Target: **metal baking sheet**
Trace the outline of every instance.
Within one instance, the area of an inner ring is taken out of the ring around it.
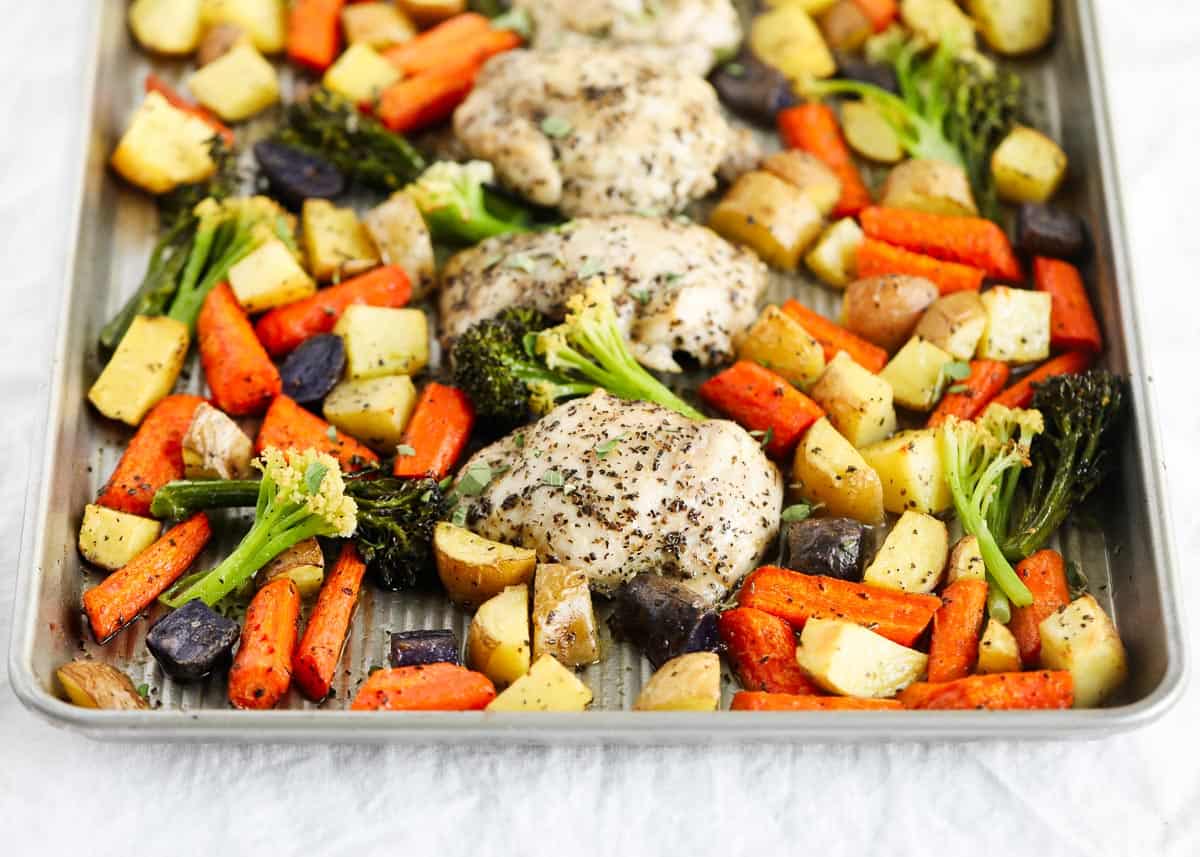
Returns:
[[[366,590],[338,672],[334,697],[317,706],[293,692],[276,711],[233,711],[226,702],[224,674],[194,686],[167,680],[143,646],[148,621],[141,621],[103,648],[92,643],[80,615],[80,593],[100,578],[85,570],[74,548],[80,515],[118,459],[128,432],[105,422],[87,407],[83,394],[100,369],[95,343],[99,328],[140,280],[154,236],[154,205],[110,175],[105,163],[151,67],[171,78],[185,73],[179,64],[153,63],[130,43],[120,2],[93,3],[94,50],[86,83],[94,93],[85,131],[75,221],[78,229],[59,318],[41,463],[33,467],[25,512],[10,662],[12,684],[24,704],[53,722],[100,738],[244,741],[317,739],[330,740],[561,742],[665,742],[1086,737],[1142,726],[1164,713],[1180,695],[1185,669],[1172,543],[1168,533],[1161,460],[1124,240],[1092,8],[1088,0],[1061,3],[1055,45],[1038,58],[1017,64],[1033,97],[1035,117],[1067,150],[1073,168],[1061,200],[1086,216],[1097,248],[1088,275],[1108,345],[1106,364],[1131,379],[1132,413],[1099,527],[1064,530],[1058,544],[1067,557],[1081,562],[1098,597],[1113,614],[1130,653],[1131,679],[1121,704],[1101,710],[1056,712],[959,712],[635,713],[629,710],[651,668],[631,647],[604,639],[605,660],[581,673],[596,696],[591,709],[583,714],[524,714],[469,712],[350,713],[347,701],[371,667],[385,663],[388,632],[419,627],[454,627],[464,638],[468,617],[440,596]],[[94,711],[73,707],[57,697],[53,669],[78,655],[103,658],[149,686],[153,710],[141,712]],[[798,277],[775,276],[769,296],[774,301],[793,295],[826,314],[834,314],[838,295]],[[211,545],[201,563],[223,555],[234,539],[229,533]],[[726,704],[734,685],[726,680]]]

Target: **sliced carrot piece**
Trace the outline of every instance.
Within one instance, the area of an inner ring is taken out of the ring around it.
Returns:
[[[886,351],[854,334],[806,307],[795,299],[789,299],[780,308],[804,327],[807,332],[822,345],[826,361],[830,361],[841,351],[846,351],[859,365],[877,374],[887,365],[888,355]]]
[[[700,386],[698,393],[705,402],[733,419],[748,430],[766,432],[766,450],[773,458],[783,458],[792,452],[805,430],[824,415],[823,409],[793,386],[783,377],[760,365],[749,361],[739,361],[731,367],[714,376]]]
[[[747,607],[738,607],[722,613],[719,618],[719,630],[738,679],[742,686],[748,690],[776,693],[813,695],[821,693],[799,667],[796,658],[796,642],[791,626],[784,620],[758,609]]]
[[[324,581],[293,660],[294,679],[301,690],[308,698],[318,702],[328,696],[357,603],[366,566],[352,542],[346,542],[342,547],[338,560]]]
[[[1051,549],[1043,549],[1027,557],[1016,565],[1015,571],[1033,595],[1033,603],[1027,606],[1013,608],[1011,621],[1008,626],[1016,639],[1023,663],[1030,667],[1038,663],[1041,645],[1038,627],[1041,622],[1070,601],[1070,596],[1063,557],[1058,552]]]
[[[730,710],[739,711],[808,711],[831,710],[901,710],[905,707],[898,700],[884,699],[865,699],[859,698],[748,691],[739,691],[733,698]]]
[[[235,707],[245,709],[271,709],[287,692],[291,684],[293,650],[295,646],[300,609],[300,594],[295,584],[289,577],[277,577],[257,591],[248,608],[240,643],[228,680],[228,698]]]
[[[466,395],[460,389],[431,382],[424,389],[406,429],[402,445],[413,451],[411,455],[397,454],[393,470],[395,476],[444,478],[461,455],[470,436],[475,417],[474,409]]]
[[[394,711],[417,710],[480,710],[486,707],[496,696],[494,685],[486,676],[449,662],[379,670],[369,676],[360,689],[351,706],[352,710],[383,710]]]
[[[902,692],[899,698],[905,708],[913,709],[974,710],[1066,709],[1073,705],[1073,682],[1071,673],[1066,671],[1042,671],[975,675],[944,683],[919,682],[911,685]]]
[[[985,612],[988,589],[986,580],[962,578],[948,585],[942,593],[943,604],[934,615],[927,671],[928,682],[943,682],[965,677],[974,669],[978,656],[979,643]]]
[[[351,472],[379,462],[378,456],[374,452],[351,437],[337,430],[331,425],[302,407],[289,397],[281,395],[274,399],[264,418],[255,442],[255,453],[259,454],[268,447],[276,447],[280,449],[313,449],[327,453],[337,458],[342,469]]]

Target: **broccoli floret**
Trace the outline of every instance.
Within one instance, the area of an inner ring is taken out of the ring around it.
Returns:
[[[408,479],[379,475],[369,470],[347,476],[347,493],[356,501],[358,526],[354,538],[369,572],[378,585],[388,590],[400,590],[428,584],[436,579],[432,542],[435,524],[445,515],[446,498],[437,481],[430,479]]]
[[[527,211],[512,209],[506,217],[498,216],[488,209],[485,185],[494,182],[495,177],[492,165],[482,161],[471,161],[465,164],[443,161],[434,164],[424,171],[417,180],[403,190],[417,205],[433,237],[439,240],[458,243],[474,244],[492,236],[529,231],[529,216]]]
[[[1006,508],[1020,470],[1029,464],[1030,446],[1035,436],[1043,430],[1042,414],[1029,410],[1016,410],[992,404],[977,422],[950,417],[938,429],[939,452],[956,511],[965,531],[977,538],[993,592],[988,607],[996,618],[1004,620],[1008,600],[1020,606],[1032,604],[1032,594],[1018,576],[1000,548],[992,528],[1000,516],[997,512]]]
[[[531,355],[526,345],[527,339],[550,326],[550,319],[532,308],[508,308],[493,318],[478,322],[456,340],[452,353],[455,383],[466,392],[478,414],[499,430],[506,430],[526,422],[535,414],[549,411],[560,399],[587,394],[595,388],[594,384],[577,382],[549,370]]]
[[[1065,519],[1072,508],[1084,500],[1104,479],[1111,454],[1109,445],[1123,405],[1123,386],[1120,378],[1106,370],[1094,369],[1086,373],[1055,376],[1037,385],[1033,405],[1044,416],[1046,431],[1036,438],[1031,449],[1032,466],[1022,475],[1021,486],[1010,514],[1006,536],[1001,543],[1005,554],[1012,560],[1020,560],[1041,548]]]

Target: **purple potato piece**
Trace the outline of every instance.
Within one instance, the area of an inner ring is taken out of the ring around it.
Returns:
[[[1086,254],[1090,243],[1086,226],[1080,217],[1063,209],[1045,204],[1027,203],[1019,206],[1016,223],[1017,247],[1028,256],[1045,256],[1062,259],[1078,259]]]
[[[341,379],[346,363],[345,347],[342,337],[335,334],[319,334],[306,340],[288,355],[280,367],[284,394],[301,404],[308,405],[320,402]]]
[[[705,604],[699,595],[681,584],[650,572],[642,572],[627,582],[617,591],[614,610],[607,622],[615,638],[632,642],[644,653],[656,669],[672,658],[686,653],[700,651],[716,651],[718,643],[717,612]]]
[[[229,663],[232,650],[240,635],[238,623],[215,612],[202,601],[197,599],[188,602],[161,619],[152,626],[146,636],[147,647],[166,674],[181,681],[196,680]]]
[[[390,650],[390,662],[393,667],[411,666],[443,662],[461,664],[459,642],[453,630],[446,629],[395,632],[391,635]]]
[[[272,195],[291,208],[297,208],[308,198],[333,198],[344,191],[346,183],[345,177],[337,168],[323,158],[284,144],[264,139],[254,145],[254,154],[261,171],[266,178]]]
[[[773,127],[777,112],[797,103],[790,81],[777,70],[748,53],[744,53],[735,60],[718,67],[710,76],[710,81],[724,104],[745,119]]]
[[[855,520],[847,518],[811,518],[803,520],[787,522],[781,536],[782,548],[781,566],[807,574],[823,575],[851,582],[859,582],[866,562],[872,551],[873,537],[871,528]]]

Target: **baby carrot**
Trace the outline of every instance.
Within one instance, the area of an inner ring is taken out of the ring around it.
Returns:
[[[981,269],[953,262],[943,261],[875,240],[866,238],[858,248],[856,258],[858,276],[863,278],[889,274],[900,274],[924,277],[937,285],[940,294],[944,295],[959,291],[980,291],[984,278],[984,273]]]
[[[1081,373],[1085,371],[1092,364],[1093,354],[1086,352],[1077,351],[1063,354],[1049,360],[1030,372],[997,396],[993,401],[1010,408],[1026,408],[1032,402],[1035,392],[1034,385],[1056,375]]]
[[[401,447],[411,451],[410,455],[398,454],[394,464],[394,476],[417,477],[431,476],[439,479],[446,476],[460,456],[470,435],[475,417],[474,409],[466,395],[459,389],[434,382],[427,385],[423,391],[405,431]]]
[[[934,615],[926,679],[930,682],[945,682],[965,677],[971,673],[978,658],[979,643],[987,599],[988,584],[982,579],[961,578],[947,586],[942,593],[943,604]]]
[[[262,413],[283,388],[280,374],[255,334],[254,328],[227,283],[221,282],[205,298],[197,322],[198,348],[203,369],[215,405],[230,415],[239,416]]]
[[[1063,351],[1081,351],[1097,353],[1101,350],[1102,342],[1100,330],[1089,300],[1082,278],[1077,268],[1069,262],[1036,256],[1033,268],[1035,289],[1051,294],[1051,348]]]
[[[860,366],[878,374],[888,363],[888,355],[885,350],[859,337],[835,323],[816,313],[794,299],[790,299],[781,306],[781,310],[796,320],[815,339],[822,345],[826,361],[831,361],[839,351],[846,351]]]
[[[970,372],[967,377],[950,388],[931,415],[927,423],[928,427],[936,427],[952,415],[964,420],[976,418],[998,394],[1007,382],[1010,372],[1009,367],[1003,362],[987,360],[975,360],[970,362]]]
[[[1015,571],[1033,595],[1033,603],[1025,607],[1014,607],[1008,627],[1016,639],[1023,664],[1036,665],[1040,656],[1041,642],[1038,627],[1041,622],[1071,600],[1062,555],[1051,549],[1042,549],[1016,564]]]
[[[944,683],[919,682],[909,686],[900,695],[899,699],[906,708],[913,709],[973,710],[980,709],[996,710],[1061,709],[1070,708],[1074,701],[1072,673],[1065,671],[1040,671],[975,675]]]
[[[895,20],[898,14],[898,8],[896,0],[852,0],[871,22],[874,32],[882,32]]]
[[[341,39],[341,25],[340,16],[345,0],[294,0],[289,13],[287,31],[287,53],[290,60],[313,71],[322,72],[332,64],[339,51]]]
[[[298,686],[307,697],[315,701],[323,700],[329,693],[333,677],[345,643],[348,629],[356,607],[363,577],[366,567],[353,543],[347,542],[342,547],[338,560],[324,581],[293,660],[293,675]]]
[[[730,709],[734,711],[808,711],[831,710],[902,710],[904,706],[899,701],[888,699],[862,699],[858,698],[750,691],[740,691],[734,695]]]
[[[820,692],[799,667],[796,658],[796,642],[791,626],[782,619],[755,608],[739,607],[721,613],[718,627],[739,682],[747,690],[787,694],[816,694]]]
[[[824,162],[841,180],[842,192],[831,215],[834,219],[856,215],[871,203],[871,196],[862,179],[842,135],[837,118],[832,109],[822,103],[807,103],[780,111],[777,116],[778,130],[786,147],[806,150]]]
[[[982,269],[989,276],[1003,280],[1017,282],[1022,279],[1021,269],[1006,234],[994,223],[983,218],[940,215],[906,209],[877,207],[873,206],[861,210],[860,221],[866,236],[922,254]]]
[[[748,361],[739,361],[731,367],[717,374],[702,384],[697,392],[704,401],[751,431],[764,432],[766,453],[775,458],[781,458],[790,454],[807,428],[824,415],[824,410],[781,376],[758,364]]]
[[[480,710],[486,707],[496,695],[494,685],[486,676],[454,664],[438,663],[379,670],[369,676],[360,689],[351,706],[351,710],[384,710],[393,711],[416,710]]]
[[[248,607],[239,647],[228,676],[228,698],[235,707],[243,709],[271,709],[287,693],[291,680],[291,666],[300,610],[300,596],[295,584],[289,577],[278,577],[259,589]]]
[[[273,400],[264,418],[255,443],[256,455],[269,446],[281,449],[315,449],[334,456],[345,471],[354,471],[378,462],[378,456],[368,448],[349,436],[342,433],[286,396],[280,395]]]
[[[464,48],[473,39],[490,31],[490,21],[478,13],[468,12],[450,18],[410,40],[384,51],[384,56],[408,78],[444,66],[452,65],[464,55]]]

